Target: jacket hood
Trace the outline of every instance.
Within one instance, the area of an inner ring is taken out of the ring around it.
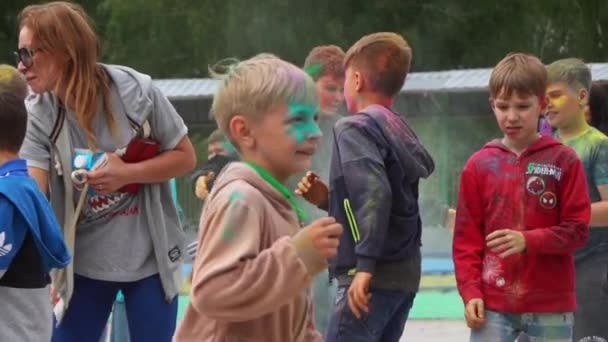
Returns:
[[[530,154],[561,144],[561,143],[554,138],[550,136],[542,136],[531,144],[521,155]],[[507,152],[512,153],[510,149],[502,143],[501,139],[496,139],[487,143],[482,149],[498,149]]]
[[[415,133],[400,115],[383,106],[377,105],[370,105],[361,111],[361,113],[351,117],[356,118],[362,114],[372,118],[373,123],[365,125],[362,128],[366,130],[379,141],[384,140],[387,142],[387,146],[391,146],[393,151],[397,154],[397,161],[401,165],[409,182],[413,182],[423,178],[429,177],[434,170],[435,165],[431,156],[418,139]]]

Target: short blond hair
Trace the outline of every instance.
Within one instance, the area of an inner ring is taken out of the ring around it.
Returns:
[[[534,95],[540,97],[545,95],[547,83],[547,72],[545,67],[541,61],[533,55],[521,53],[510,53],[500,61],[494,68],[489,81],[490,95],[493,100],[498,97],[509,98],[514,92],[517,94]]]
[[[3,64],[0,67],[0,152],[18,152],[23,142],[26,133],[27,119],[27,113],[24,100],[28,92],[27,85],[25,78],[17,69],[9,65]]]
[[[220,63],[209,72],[215,78],[224,80],[214,97],[211,110],[220,129],[231,142],[238,148],[230,133],[229,126],[231,119],[236,115],[242,115],[248,118],[256,119],[261,117],[275,106],[282,104],[288,105],[294,103],[311,106],[317,108],[319,104],[315,84],[311,77],[298,67],[271,54],[264,53],[241,62]],[[223,72],[213,71],[219,67],[223,67]]]
[[[372,89],[386,96],[393,97],[398,94],[403,86],[410,67],[412,56],[412,51],[408,44],[402,36],[396,33],[390,32],[378,32],[363,37],[358,41],[347,51],[344,62],[345,68],[352,67],[356,68],[370,84]]]
[[[581,59],[575,58],[568,58],[555,61],[547,66],[548,82],[550,83],[561,82],[565,82],[571,89],[576,90],[583,88],[590,91],[592,83],[592,75],[590,69]]]

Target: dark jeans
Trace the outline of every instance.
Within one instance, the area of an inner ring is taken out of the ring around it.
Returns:
[[[122,290],[124,294],[129,327],[131,341],[146,341],[171,342],[175,331],[178,302],[176,297],[169,303],[165,299],[159,276],[155,275],[138,281],[125,283],[94,280],[75,274],[74,293],[70,305],[65,313],[63,320],[54,330],[52,342],[67,342],[98,341],[106,324],[118,291]]]
[[[371,290],[372,294],[369,305],[369,313],[365,314],[359,320],[354,316],[347,303],[348,299],[347,292],[349,287],[341,286],[338,290],[333,314],[330,321],[326,337],[326,342],[398,342],[402,336],[406,322],[416,294],[393,291],[377,290]]]

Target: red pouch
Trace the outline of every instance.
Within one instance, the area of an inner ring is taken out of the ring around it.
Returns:
[[[126,151],[124,155],[122,156],[122,160],[127,163],[134,163],[146,160],[155,157],[159,153],[160,149],[160,144],[156,141],[151,139],[135,138],[127,145]],[[129,184],[120,189],[121,192],[136,193],[138,192],[141,185],[142,184],[135,183]]]

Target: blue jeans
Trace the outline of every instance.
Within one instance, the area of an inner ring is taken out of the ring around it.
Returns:
[[[398,342],[402,336],[406,322],[416,294],[395,291],[377,290],[371,289],[372,294],[369,305],[369,313],[363,313],[361,319],[356,318],[348,306],[348,297],[347,295],[348,287],[341,285],[338,289],[334,311],[330,321],[326,337],[326,342]]]
[[[54,328],[52,342],[63,342],[98,341],[106,324],[118,291],[122,290],[125,300],[130,336],[131,341],[148,341],[171,342],[175,331],[178,305],[177,296],[170,302],[166,302],[164,292],[158,275],[154,275],[135,282],[115,282],[95,280],[81,276],[75,274],[74,293],[69,306],[60,324]]]
[[[485,324],[482,328],[471,330],[470,342],[512,342],[516,341],[521,333],[525,333],[528,341],[533,342],[537,341],[550,342],[572,342],[572,338],[574,318],[572,313],[538,314],[529,313],[525,314],[508,314],[487,310],[486,309]]]

